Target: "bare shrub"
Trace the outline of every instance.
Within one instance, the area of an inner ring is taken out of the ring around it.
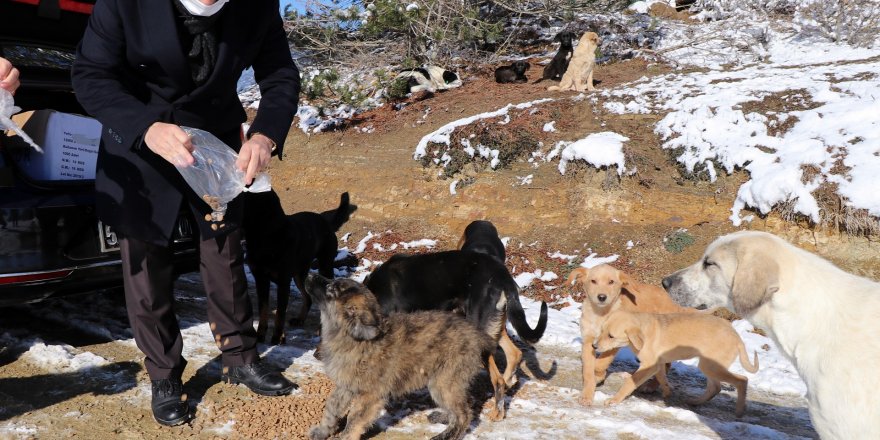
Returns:
[[[858,47],[870,47],[875,45],[880,31],[880,2],[873,0],[810,0],[798,8],[796,15],[796,20],[806,32],[816,33],[832,41],[846,43]]]

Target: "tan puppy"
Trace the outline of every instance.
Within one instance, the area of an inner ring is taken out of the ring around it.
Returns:
[[[571,285],[579,282],[586,295],[583,301],[580,328],[582,340],[582,366],[583,386],[580,402],[585,405],[592,405],[597,383],[601,383],[606,378],[606,371],[613,360],[617,350],[609,350],[596,357],[592,345],[600,334],[603,323],[612,312],[619,310],[648,313],[695,313],[695,309],[684,308],[674,303],[661,287],[640,283],[628,275],[606,264],[602,264],[591,269],[582,267],[572,271],[568,278],[567,284]]]
[[[310,440],[325,440],[337,432],[343,419],[346,425],[338,437],[347,440],[357,440],[378,417],[388,399],[401,396],[427,387],[432,398],[447,417],[448,428],[432,439],[457,440],[463,438],[473,417],[468,398],[468,389],[497,345],[495,339],[456,314],[438,311],[383,314],[375,297],[364,285],[349,279],[328,280],[316,274],[310,274],[304,283],[321,311],[323,361],[326,373],[336,385],[326,404],[321,422],[309,431]],[[493,364],[489,365],[492,383],[501,383],[501,374]]]
[[[598,35],[593,32],[587,32],[580,38],[578,46],[574,50],[568,68],[563,75],[559,85],[551,86],[546,89],[549,91],[566,91],[571,90],[579,92],[594,90],[593,81],[593,72],[595,68],[595,52],[600,42]]]
[[[619,403],[631,394],[637,387],[656,374],[664,397],[668,397],[671,393],[666,377],[666,364],[673,361],[699,357],[699,368],[707,378],[706,392],[700,398],[689,400],[688,404],[697,405],[707,402],[721,391],[721,382],[730,383],[736,387],[738,393],[735,413],[738,418],[745,413],[745,400],[748,381],[746,377],[732,373],[728,369],[737,357],[748,372],[755,373],[758,369],[757,351],[754,355],[754,363],[750,364],[744,343],[728,321],[708,314],[650,314],[619,311],[609,316],[603,326],[602,333],[595,348],[602,352],[630,345],[635,350],[641,366],[632,376],[628,377],[615,396],[606,401],[606,405]]]

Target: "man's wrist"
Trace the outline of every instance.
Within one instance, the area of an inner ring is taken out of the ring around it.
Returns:
[[[266,144],[270,147],[270,152],[273,153],[277,150],[277,144],[270,138],[264,134],[259,132],[254,132],[249,135],[248,140],[255,140],[260,142],[264,142]]]

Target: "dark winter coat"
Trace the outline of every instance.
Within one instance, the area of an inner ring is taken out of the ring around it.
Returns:
[[[241,125],[247,118],[237,95],[237,82],[243,70],[252,66],[262,94],[260,107],[249,133],[260,132],[275,141],[279,156],[297,107],[300,84],[299,73],[292,60],[276,1],[262,0],[232,0],[225,5],[217,22],[219,43],[216,67],[205,83],[197,87],[193,81],[178,29],[179,14],[171,0],[98,0],[95,6],[72,69],[72,79],[77,98],[87,112],[102,123],[103,130],[96,171],[97,209],[99,218],[125,235],[162,245],[168,244],[183,199],[189,199],[204,238],[230,231],[239,225],[241,213],[240,198],[230,203],[224,227],[214,231],[203,216],[211,210],[187,185],[173,166],[147,148],[141,139],[153,122],[165,122],[207,130],[238,151],[241,145]]]

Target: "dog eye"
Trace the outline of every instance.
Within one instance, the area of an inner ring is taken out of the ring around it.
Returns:
[[[707,259],[703,261],[703,267],[704,269],[710,267],[710,266],[714,266],[716,265],[715,263],[710,261]]]
[[[614,284],[614,280],[609,280],[608,284],[610,284],[608,285]]]
[[[592,279],[590,280],[592,284],[597,284],[597,281],[594,279]]]

